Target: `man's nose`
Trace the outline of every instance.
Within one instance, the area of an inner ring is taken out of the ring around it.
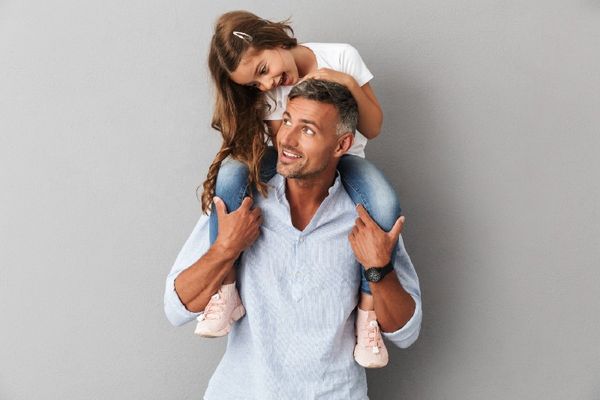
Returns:
[[[278,141],[280,145],[292,148],[298,147],[298,134],[299,130],[295,126],[287,127],[284,125],[282,125],[281,129],[279,129],[277,136]]]

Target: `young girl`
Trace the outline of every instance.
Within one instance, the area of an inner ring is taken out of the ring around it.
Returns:
[[[356,204],[362,204],[383,230],[389,231],[400,215],[400,207],[393,189],[382,174],[364,158],[365,143],[379,134],[382,121],[382,112],[369,82],[373,77],[356,50],[348,44],[297,43],[291,27],[285,22],[270,22],[243,10],[223,14],[217,21],[209,55],[209,66],[216,88],[216,103],[211,126],[222,133],[223,143],[209,170],[202,197],[203,210],[208,211],[215,195],[223,200],[229,212],[236,210],[244,197],[251,194],[250,188],[266,194],[265,183],[276,174],[277,153],[268,143],[269,137],[274,144],[274,138],[282,122],[282,114],[286,107],[287,95],[293,86],[302,79],[314,78],[334,81],[345,85],[351,92],[357,102],[359,113],[358,129],[352,149],[340,161],[338,168],[345,189]],[[354,352],[355,360],[364,367],[382,367],[387,364],[388,355],[379,331],[368,281],[361,266],[361,290],[356,322],[357,343]],[[210,337],[226,335],[231,325],[245,314],[235,286],[235,270],[231,271],[218,293],[213,296],[203,313],[198,319],[197,334]],[[210,219],[210,243],[216,240],[218,229],[215,209],[213,204]]]

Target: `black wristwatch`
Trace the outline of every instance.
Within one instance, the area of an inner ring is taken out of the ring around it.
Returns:
[[[365,271],[366,280],[370,282],[378,282],[384,278],[389,272],[393,271],[393,265],[391,261],[384,267],[371,267]]]

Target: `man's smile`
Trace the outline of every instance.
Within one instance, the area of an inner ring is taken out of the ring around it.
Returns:
[[[292,161],[299,159],[303,157],[301,154],[291,151],[287,149],[282,149],[281,156],[280,158],[282,159],[286,159]]]

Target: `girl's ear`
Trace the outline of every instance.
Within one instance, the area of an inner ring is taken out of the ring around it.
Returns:
[[[354,136],[351,132],[347,132],[341,135],[340,135],[338,139],[335,154],[336,152],[336,156],[340,157],[348,152],[348,151],[351,147],[354,141]]]

